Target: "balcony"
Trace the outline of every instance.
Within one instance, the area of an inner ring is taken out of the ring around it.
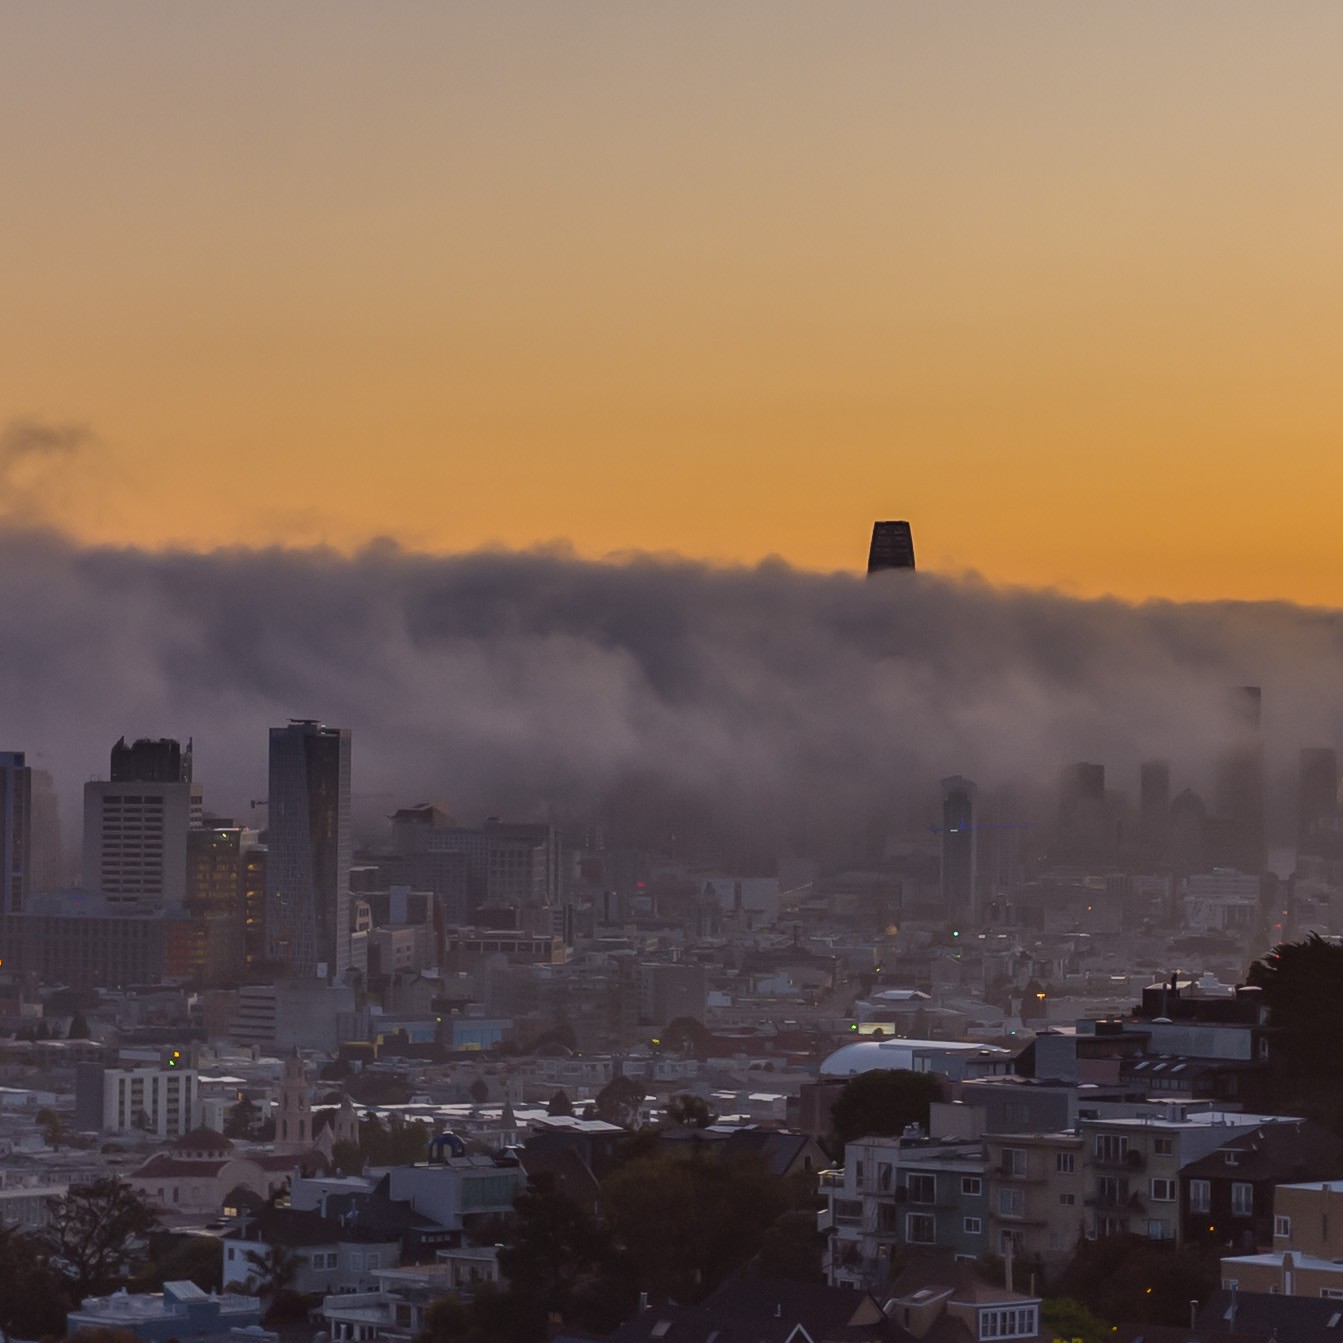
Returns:
[[[820,1190],[835,1189],[842,1190],[845,1186],[845,1177],[843,1169],[827,1169],[818,1173],[818,1186]]]

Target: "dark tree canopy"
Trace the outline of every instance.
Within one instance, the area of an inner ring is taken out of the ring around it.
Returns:
[[[72,1186],[66,1196],[50,1200],[50,1222],[40,1235],[43,1247],[55,1266],[67,1276],[79,1298],[109,1292],[140,1270],[148,1258],[148,1236],[158,1225],[158,1215],[139,1192],[113,1178],[104,1178],[82,1186]]]
[[[684,1127],[704,1129],[714,1122],[715,1117],[708,1104],[703,1098],[691,1093],[685,1093],[672,1097],[667,1104],[666,1109],[669,1122]]]
[[[595,1097],[595,1114],[598,1119],[627,1128],[634,1128],[639,1116],[639,1107],[645,1095],[643,1085],[631,1078],[622,1075],[613,1078]]]
[[[551,1117],[567,1117],[572,1116],[574,1112],[572,1103],[565,1090],[559,1090],[553,1095],[548,1103],[547,1112]]]
[[[1275,1034],[1270,1047],[1268,1096],[1279,1111],[1306,1115],[1338,1131],[1343,1125],[1343,1057],[1334,1046],[1334,1027],[1343,1016],[1343,947],[1312,933],[1302,942],[1281,944],[1249,967],[1248,982],[1260,988]]]
[[[11,1226],[0,1226],[0,1337],[7,1339],[13,1336],[30,1339],[63,1333],[65,1325],[64,1283],[49,1262],[45,1248],[37,1237],[24,1233]]]
[[[836,1144],[841,1146],[864,1136],[899,1136],[908,1125],[917,1123],[927,1130],[931,1103],[943,1099],[943,1088],[938,1078],[931,1074],[899,1069],[877,1069],[856,1076],[849,1080],[832,1108],[832,1120]]]

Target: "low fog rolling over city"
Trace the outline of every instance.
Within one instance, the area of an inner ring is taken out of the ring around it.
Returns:
[[[0,156],[6,175],[0,296],[0,1343],[1319,1343],[1343,1338],[1343,583],[1339,541],[1343,260],[1343,6],[1320,0],[817,4],[817,0],[176,3],[0,5]]]
[[[1262,686],[1270,846],[1293,843],[1297,751],[1337,740],[1343,730],[1343,692],[1337,674],[1343,616],[1281,603],[1127,603],[1013,589],[928,572],[814,575],[776,561],[728,570],[673,557],[637,556],[596,563],[559,550],[435,557],[381,544],[357,553],[236,549],[200,554],[81,547],[56,537],[10,532],[0,537],[0,617],[9,636],[0,682],[6,704],[21,706],[35,761],[53,775],[70,832],[78,831],[81,784],[104,769],[106,746],[120,734],[192,736],[212,807],[233,816],[265,793],[264,730],[292,716],[320,715],[355,732],[355,822],[368,837],[394,806],[441,798],[466,819],[504,813],[633,831],[642,843],[680,822],[704,859],[785,854],[865,861],[874,822],[893,833],[935,813],[940,777],[964,773],[986,790],[1021,790],[1012,820],[1040,822],[1069,763],[1104,763],[1108,788],[1137,805],[1139,763],[1168,759],[1175,792],[1189,786],[1213,808],[1216,762],[1239,732],[1230,691],[1242,683]]]

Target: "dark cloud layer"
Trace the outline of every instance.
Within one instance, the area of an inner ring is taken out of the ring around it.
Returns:
[[[1178,780],[1199,783],[1225,734],[1224,689],[1243,682],[1262,684],[1269,746],[1284,771],[1298,746],[1343,738],[1343,614],[1276,604],[1135,605],[991,588],[976,581],[893,574],[874,580],[796,572],[778,563],[733,570],[653,557],[599,564],[552,552],[433,557],[379,545],[349,559],[321,551],[240,550],[198,554],[79,548],[58,538],[0,531],[0,747],[27,750],[56,775],[71,828],[81,780],[105,771],[109,744],[124,734],[194,736],[208,803],[232,812],[265,792],[266,728],[297,715],[353,728],[356,789],[366,814],[425,797],[445,797],[459,814],[572,812],[649,797],[704,802],[765,843],[804,826],[813,837],[847,827],[876,801],[925,795],[943,773],[965,772],[989,784],[1020,778],[1052,781],[1068,759],[1104,760],[1121,786],[1144,756],[1172,757]]]

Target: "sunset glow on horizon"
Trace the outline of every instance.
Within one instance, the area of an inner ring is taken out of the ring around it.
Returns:
[[[746,564],[774,554],[803,569],[861,571],[874,518],[909,518],[921,568],[1129,599],[1279,598],[1343,607],[1338,507],[1343,491],[1343,95],[1343,9],[1330,3],[908,4],[761,3],[587,4],[14,5],[0,19],[7,196],[0,288],[0,422],[79,427],[79,447],[10,482],[9,521],[52,525],[89,544],[360,546],[379,535],[435,553],[566,541],[585,557],[651,550]]]

